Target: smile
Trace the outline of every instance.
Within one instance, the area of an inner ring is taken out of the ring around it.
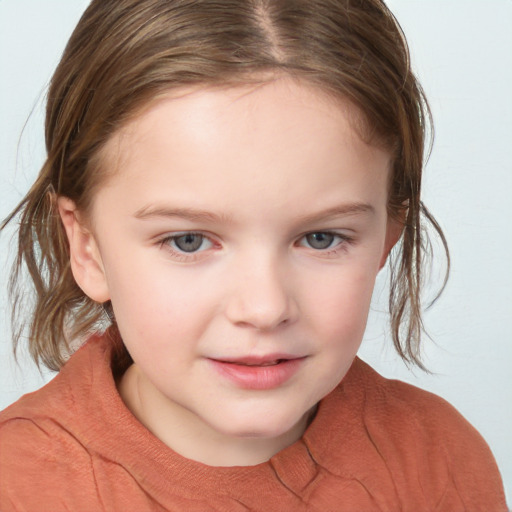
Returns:
[[[304,363],[306,357],[290,357],[289,358],[283,357],[261,358],[245,358],[234,360],[225,360],[209,359],[210,363],[220,376],[238,387],[243,389],[262,390],[267,390],[276,388],[284,384],[296,374]]]

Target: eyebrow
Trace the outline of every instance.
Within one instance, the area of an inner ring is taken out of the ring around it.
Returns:
[[[201,210],[190,208],[172,208],[164,206],[145,206],[135,212],[134,217],[143,220],[156,217],[169,218],[179,218],[193,221],[215,223],[228,223],[232,221],[232,217],[227,215]],[[350,203],[337,206],[308,215],[299,217],[298,222],[306,224],[310,224],[315,222],[328,220],[337,217],[361,214],[375,214],[375,209],[372,205],[364,203]]]
[[[372,215],[375,214],[375,209],[371,204],[355,202],[357,203],[351,203],[335,206],[319,212],[300,217],[300,222],[306,224],[316,223],[315,222],[328,220],[332,218],[362,214]]]
[[[134,217],[142,220],[155,217],[172,218],[180,218],[195,221],[199,221],[215,223],[230,221],[230,217],[207,211],[199,210],[191,208],[171,208],[163,206],[146,206],[136,211]]]

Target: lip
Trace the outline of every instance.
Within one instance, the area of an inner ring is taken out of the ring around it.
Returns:
[[[243,389],[262,390],[274,389],[286,383],[300,368],[306,357],[298,357],[287,355],[275,354],[260,357],[254,356],[232,359],[209,359],[210,363],[220,375],[233,383],[237,386]],[[278,364],[273,364],[276,360]]]

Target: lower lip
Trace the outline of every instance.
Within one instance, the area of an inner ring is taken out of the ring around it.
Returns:
[[[214,360],[209,360],[218,372],[239,387],[244,389],[265,390],[277,388],[287,382],[299,369],[305,358],[299,358],[284,361],[278,364],[269,366],[250,366]]]

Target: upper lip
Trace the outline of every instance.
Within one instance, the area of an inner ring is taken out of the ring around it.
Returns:
[[[274,362],[286,360],[300,359],[306,356],[300,356],[278,353],[273,354],[269,354],[260,356],[256,355],[237,357],[215,357],[211,359],[221,362],[235,364],[258,365],[262,365]]]

